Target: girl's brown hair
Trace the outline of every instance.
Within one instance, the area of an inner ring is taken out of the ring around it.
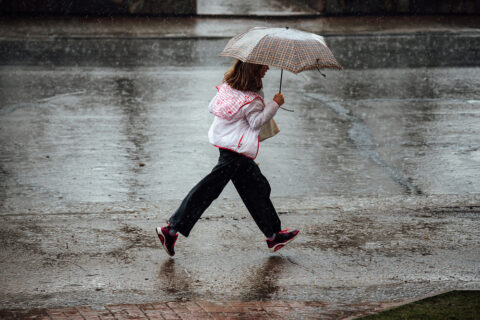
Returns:
[[[227,83],[232,88],[243,91],[259,91],[263,86],[261,78],[261,73],[262,65],[255,64],[243,62],[237,59],[233,66],[226,72],[224,77],[223,82]]]

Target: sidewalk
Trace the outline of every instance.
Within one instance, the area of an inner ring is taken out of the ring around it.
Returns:
[[[129,304],[107,305],[103,309],[86,306],[21,310],[0,310],[0,318],[4,320],[17,319],[82,320],[114,320],[133,319],[158,320],[163,319],[167,320],[182,319],[186,320],[199,319],[212,319],[216,320],[225,319],[319,319],[325,320],[332,319],[351,319],[361,315],[371,314],[392,306],[395,304],[367,303],[353,305],[343,304],[330,304],[320,301],[308,301],[304,302],[290,301],[251,301],[247,302],[235,301],[224,302],[196,301],[187,302],[159,302],[140,304]]]

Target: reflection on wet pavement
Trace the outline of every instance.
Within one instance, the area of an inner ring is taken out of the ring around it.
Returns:
[[[122,113],[125,117],[125,125],[124,134],[127,139],[124,144],[128,157],[131,174],[128,179],[128,184],[129,188],[128,195],[128,201],[134,201],[139,200],[138,194],[145,186],[136,178],[142,174],[142,167],[145,162],[149,162],[150,156],[146,154],[145,145],[148,141],[148,137],[144,134],[148,129],[147,111],[142,101],[143,97],[139,95],[141,92],[135,88],[135,84],[134,80],[127,78],[119,78],[114,80],[116,85],[115,94],[119,99],[118,104]]]
[[[166,259],[161,265],[160,269],[158,273],[158,279],[160,283],[160,288],[165,291],[168,295],[172,295],[179,299],[183,298],[186,299],[191,298],[192,294],[190,292],[190,284],[187,275],[186,271],[178,268],[177,267],[174,259]]]
[[[282,272],[285,268],[286,260],[283,256],[270,256],[264,259],[266,260],[259,266],[250,267],[250,272],[244,275],[247,277],[244,288],[241,288],[246,291],[242,294],[242,299],[248,301],[267,300],[272,297],[272,295],[276,293],[279,288],[277,282],[280,277],[282,277]]]

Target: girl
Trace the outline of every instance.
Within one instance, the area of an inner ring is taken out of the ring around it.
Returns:
[[[187,237],[195,224],[208,207],[220,194],[228,182],[231,180],[257,225],[267,238],[266,242],[271,252],[277,251],[298,236],[299,230],[281,230],[281,223],[274,207],[270,199],[270,185],[254,161],[257,155],[259,147],[259,134],[263,125],[270,121],[284,102],[284,96],[280,93],[275,94],[273,100],[266,103],[263,98],[262,85],[262,79],[269,68],[268,66],[247,63],[237,60],[231,69],[226,73],[222,84],[217,87],[217,94],[211,101],[208,108],[215,117],[208,134],[210,143],[219,149],[220,154],[218,162],[211,172],[193,188],[185,198],[175,213],[169,218],[167,226],[156,228],[157,235],[166,251],[170,256],[174,256],[174,246],[178,236],[177,231]]]

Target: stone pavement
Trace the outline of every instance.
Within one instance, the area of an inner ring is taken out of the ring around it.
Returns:
[[[174,301],[170,302],[158,302],[138,304],[124,304],[108,305],[103,308],[92,308],[88,306],[53,308],[18,309],[6,310],[0,310],[0,318],[5,320],[10,319],[89,320],[112,320],[135,319],[164,320],[183,319],[187,320],[196,319],[293,319],[350,319],[358,316],[377,312],[393,305],[394,304],[367,303],[351,305],[345,304],[330,304],[320,301],[307,301],[303,302],[293,301],[232,301],[228,302],[192,301],[183,302]]]

